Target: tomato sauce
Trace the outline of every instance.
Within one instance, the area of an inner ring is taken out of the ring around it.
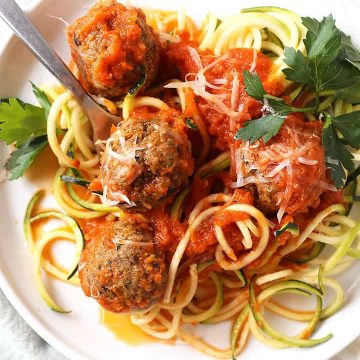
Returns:
[[[291,165],[292,172],[290,189],[288,188],[290,180],[286,171],[280,172],[276,182],[279,191],[284,194],[288,190],[291,195],[286,208],[287,213],[291,214],[295,214],[307,212],[309,208],[315,208],[320,202],[319,197],[330,185],[326,173],[326,169],[324,153],[320,138],[322,124],[320,121],[308,122],[303,121],[302,116],[296,115],[290,115],[285,123],[289,128],[283,127],[280,131],[275,140],[294,152],[307,143],[311,143],[311,147],[302,157],[316,162],[316,166],[311,166],[302,164],[297,160],[293,161]],[[301,146],[297,143],[294,134],[298,136]]]
[[[161,249],[170,253],[174,253],[179,242],[184,235],[187,227],[187,224],[182,223],[175,219],[171,219],[169,213],[165,207],[161,207],[147,213],[147,215],[151,221],[155,234],[155,242],[157,246]]]
[[[114,241],[115,233],[114,220],[109,220],[106,215],[102,217],[88,220],[81,219],[77,219],[85,238],[85,242],[89,242],[95,239],[107,244],[110,248],[114,247]],[[129,213],[125,215],[128,222],[135,223],[137,227],[148,229],[148,225],[147,220],[144,220],[143,216],[138,214],[131,214]]]
[[[253,148],[249,148],[239,141],[232,146],[232,172],[235,178],[237,171],[236,166],[240,167],[243,177],[258,174],[268,176],[268,183],[257,183],[253,185],[258,201],[258,206],[263,210],[273,213],[277,212],[280,206],[284,206],[285,212],[291,215],[295,215],[308,212],[311,208],[316,208],[320,202],[320,195],[332,187],[327,173],[324,150],[321,141],[322,122],[318,121],[306,122],[301,114],[294,114],[288,116],[278,133],[265,144],[262,140],[257,141]],[[247,164],[252,165],[250,170]],[[270,175],[273,170],[274,174]]]
[[[188,256],[192,256],[203,253],[209,248],[213,245],[217,245],[217,240],[215,236],[214,229],[213,218],[209,217],[202,222],[191,235],[189,243],[186,249],[186,253]]]
[[[179,109],[170,90],[163,91],[163,100],[172,108],[161,112],[150,107],[135,108],[131,115],[135,118],[148,119],[157,118],[165,122],[172,122],[173,126],[189,135],[191,131],[185,128],[185,116],[189,116],[196,111],[200,114],[212,139],[211,150],[213,154],[243,145],[234,140],[234,135],[244,122],[262,116],[262,104],[248,95],[243,82],[243,71],[257,72],[267,93],[278,97],[284,89],[276,77],[271,59],[253,49],[232,49],[219,58],[209,51],[199,51],[197,43],[190,41],[187,33],[180,34],[181,41],[162,48],[160,52],[160,72],[157,82],[178,76],[181,80],[193,81],[200,70],[195,59],[189,51],[189,47],[195,48],[200,57],[207,83],[206,92],[212,96],[218,97],[229,111],[240,115],[234,116],[222,111],[209,100],[191,93],[192,101],[187,98],[187,107],[184,115]],[[260,141],[257,151],[264,150],[274,144],[279,145],[291,151],[296,151],[305,141],[313,142],[313,146],[306,152],[305,157],[317,162],[318,166],[305,166],[295,161],[292,164],[292,178],[290,186],[286,171],[280,172],[274,180],[279,202],[288,196],[286,213],[294,215],[308,212],[310,207],[314,208],[318,211],[327,205],[342,200],[342,194],[326,193],[320,198],[329,184],[320,137],[322,126],[321,121],[305,122],[302,115],[296,114],[288,116],[279,134],[266,144]],[[214,254],[218,242],[214,230],[214,225],[220,226],[229,244],[240,257],[245,250],[241,241],[242,235],[235,222],[250,218],[246,213],[225,209],[230,205],[239,203],[244,204],[257,205],[253,194],[245,190],[232,190],[229,185],[233,179],[228,173],[218,175],[232,196],[230,200],[214,215],[206,219],[193,231],[185,251],[185,260],[206,253]],[[169,260],[188,228],[187,219],[191,211],[199,201],[213,192],[216,178],[202,179],[195,175],[192,180],[192,188],[183,205],[183,221],[170,218],[168,204],[147,213],[153,227],[157,246],[168,253]],[[107,57],[98,67],[98,80],[110,86],[116,78],[129,70],[126,63],[122,63],[121,55],[128,51],[125,44],[123,49],[117,49],[111,53],[117,54],[117,58]],[[254,268],[273,255],[293,237],[288,231],[275,238],[272,233],[269,246],[261,257],[250,266]],[[99,26],[107,27],[112,15],[99,12],[92,22],[83,27],[79,39],[89,36],[95,23]],[[106,225],[100,222],[98,235],[91,223],[85,225],[85,234],[107,238],[111,236],[107,231]],[[261,171],[268,174],[275,166],[268,168],[271,158],[257,158],[258,164]],[[133,43],[138,42],[141,31],[135,26],[129,30],[131,34],[130,38]],[[111,46],[120,46],[109,32],[100,41],[111,42]],[[137,62],[146,53],[140,45],[133,55]],[[147,184],[149,192],[159,191],[155,184]],[[304,227],[307,220],[305,216],[298,220]],[[257,244],[259,239],[253,237],[253,249]],[[94,182],[91,186],[93,190],[98,188],[98,183]],[[194,140],[194,148],[198,149],[198,141]],[[193,132],[191,140],[197,139]],[[120,21],[131,21],[120,17]],[[315,136],[304,136],[309,133]],[[120,65],[114,68],[115,63]]]
[[[224,204],[223,209],[216,213],[213,220],[215,225],[222,227],[229,225],[237,221],[241,221],[249,219],[249,215],[243,212],[238,211],[234,210],[226,210],[229,206],[237,203],[242,204],[254,205],[254,199],[252,195],[249,191],[242,189],[236,189],[230,200]]]
[[[122,78],[125,73],[133,70],[133,64],[140,62],[145,57],[146,51],[146,47],[142,40],[142,32],[140,26],[137,24],[138,12],[135,8],[126,8],[120,4],[115,4],[109,7],[101,7],[91,8],[88,15],[80,20],[83,27],[79,27],[76,42],[86,44],[85,40],[89,41],[89,37],[93,37],[92,41],[101,44],[101,48],[104,49],[103,54],[94,59],[95,73],[95,82],[111,87],[115,85],[117,80]],[[113,29],[125,29],[122,33]]]
[[[208,52],[199,52],[201,57],[203,68],[210,67],[205,73],[207,81],[211,84],[215,84],[220,80],[226,84],[218,86],[214,90],[211,86],[206,89],[208,93],[218,96],[229,109],[242,112],[238,118],[231,118],[226,114],[220,111],[206,100],[199,96],[196,99],[200,113],[207,125],[209,133],[214,137],[214,146],[221,150],[225,150],[229,148],[229,144],[233,142],[234,134],[243,122],[259,116],[262,106],[259,102],[247,95],[243,82],[243,70],[253,70],[257,72],[267,92],[272,95],[279,95],[283,89],[282,85],[273,77],[272,64],[271,60],[264,55],[252,49],[232,49],[224,56],[228,56],[222,61],[217,62],[215,66],[209,67],[218,59]],[[167,55],[170,61],[175,64],[183,79],[194,80],[187,74],[196,74],[199,70],[187,47],[189,46],[196,48],[196,44],[177,44],[169,48]],[[238,93],[234,98],[232,95],[232,87],[236,77],[238,81]]]
[[[210,195],[212,186],[214,182],[214,179],[202,179],[199,177],[195,175],[193,179],[193,182],[191,191],[189,195],[186,200],[185,207],[185,214],[188,215],[192,210],[197,203],[204,198],[209,195]]]
[[[113,241],[115,234],[113,223],[112,221],[107,221],[105,217],[97,218],[98,219],[87,220],[80,222],[80,225],[84,235],[86,243],[95,239],[100,241],[107,245],[110,249],[114,247],[114,243]]]
[[[227,240],[235,251],[243,251],[244,248],[240,240],[242,237],[240,231],[234,223],[248,218],[248,215],[242,212],[234,211],[225,211],[226,207],[232,204],[239,203],[245,203],[249,204],[253,203],[253,197],[248,191],[242,190],[236,190],[230,201],[224,205],[223,209],[201,222],[191,234],[188,244],[185,251],[185,258],[191,258],[205,253],[214,255],[218,241],[215,235],[214,228],[214,224],[221,226]],[[185,234],[188,224],[186,219],[182,223],[178,220],[170,218],[165,207],[161,207],[148,213],[155,231],[155,241],[158,247],[168,252],[169,260],[175,251],[179,242]],[[198,185],[203,180],[197,179]],[[202,199],[204,194],[200,194],[199,198]],[[193,209],[193,205],[188,208]]]
[[[344,194],[344,190],[339,190],[337,191],[327,191],[322,194],[320,198],[320,203],[318,207],[316,208],[316,212],[319,212],[323,210],[329,206],[336,204],[345,204]]]

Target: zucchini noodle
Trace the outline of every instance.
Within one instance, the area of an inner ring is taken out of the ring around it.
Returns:
[[[244,204],[238,204],[236,205],[232,205],[226,208],[226,211],[236,211],[241,212],[253,217],[257,221],[259,228],[260,238],[257,246],[245,255],[238,259],[234,258],[234,262],[227,261],[223,253],[223,246],[229,248],[227,243],[225,237],[219,237],[216,233],[219,244],[216,250],[216,259],[220,266],[226,270],[237,270],[241,269],[247,265],[254,261],[262,254],[266,247],[268,243],[269,239],[269,226],[267,221],[264,215],[257,209],[255,207]],[[246,222],[242,224],[246,226]],[[245,234],[242,232],[243,236]]]
[[[160,78],[153,88],[141,89],[146,80],[144,76],[132,90],[120,102],[101,97],[95,99],[112,114],[118,115],[120,122],[145,108],[156,118],[157,114],[174,112],[187,128],[190,137],[196,138],[195,171],[183,188],[176,194],[170,207],[168,203],[170,228],[180,224],[179,238],[170,240],[173,246],[167,257],[169,267],[164,296],[147,310],[131,314],[131,322],[152,337],[164,340],[181,339],[205,354],[220,359],[234,358],[243,350],[250,335],[267,345],[276,348],[313,346],[329,340],[332,334],[315,340],[312,336],[320,322],[340,310],[345,300],[345,293],[340,284],[333,276],[342,273],[360,257],[360,223],[346,215],[347,207],[336,203],[326,207],[300,225],[295,216],[285,214],[281,221],[259,209],[257,203],[238,198],[228,184],[234,172],[232,148],[214,149],[209,122],[199,109],[196,88],[187,85],[196,81]],[[113,150],[111,139],[94,143],[91,125],[84,110],[61,85],[42,87],[51,102],[47,123],[47,136],[50,147],[57,159],[59,166],[52,183],[52,193],[62,211],[40,211],[38,207],[43,191],[36,192],[30,201],[24,219],[24,231],[28,246],[33,255],[36,284],[42,298],[52,310],[64,313],[69,312],[58,305],[46,289],[43,279],[44,274],[73,285],[79,285],[80,281],[76,273],[81,252],[85,244],[80,225],[92,220],[112,221],[130,216],[116,202],[107,201],[106,195],[109,189],[91,190],[99,175],[110,176],[106,155]],[[303,53],[306,30],[297,14],[277,7],[256,7],[243,10],[237,14],[220,19],[214,14],[208,14],[198,28],[182,8],[178,11],[145,10],[147,22],[158,33],[161,44],[177,44],[184,36],[205,55],[207,51],[228,62],[227,51],[236,48],[254,48],[254,58],[250,73],[256,65],[257,51],[266,54],[272,61],[271,80],[278,80],[285,90],[283,94],[305,106],[313,103],[316,95],[303,86],[284,79],[284,49],[289,46]],[[231,323],[230,347],[223,349],[217,348],[194,333],[187,324],[214,324],[227,321]],[[360,110],[360,104],[348,103],[332,90],[320,93],[319,111],[331,111],[337,116]],[[266,309],[285,318],[308,324],[297,336],[289,336],[271,327],[264,315]],[[48,250],[56,241],[69,241],[75,245],[74,262],[71,268],[65,269],[53,259]],[[283,293],[292,293],[298,296],[313,296],[317,301],[313,310],[305,310],[288,307],[273,297]],[[214,236],[208,239],[211,257],[196,253],[192,262],[188,253],[189,247],[207,225]],[[226,108],[225,114],[231,118],[243,113],[239,105],[230,108],[220,101],[222,94],[206,94],[214,99],[216,109]],[[194,47],[192,59],[199,67],[199,73],[193,75],[207,82],[204,74],[214,63],[204,68]],[[42,225],[54,217],[62,223],[55,230],[47,231]],[[360,149],[351,151],[355,161],[360,161]],[[226,83],[226,79],[219,79],[212,86],[217,91],[217,85]],[[138,215],[150,223],[152,215]],[[102,166],[97,151],[105,153]],[[303,164],[311,165],[311,160],[302,156]],[[323,305],[329,289],[331,301]],[[306,113],[307,121],[316,120],[313,115]],[[356,199],[356,185],[350,199]],[[39,227],[43,230],[40,236],[34,227]],[[285,170],[290,172],[291,166],[287,165]],[[74,74],[79,70],[73,65]],[[115,126],[113,132],[120,131]]]
[[[183,8],[177,11],[151,10],[144,9],[146,15],[147,23],[159,32],[160,40],[167,41],[179,41],[177,35],[183,31],[188,31],[190,35],[190,39],[194,39],[198,31],[194,23],[190,17],[185,14]],[[170,37],[166,35],[171,34]]]
[[[77,266],[84,243],[82,232],[76,222],[69,216],[59,212],[53,211],[41,212],[34,215],[34,209],[43,193],[42,191],[38,191],[33,196],[29,203],[28,207],[25,214],[24,223],[25,235],[33,254],[34,262],[34,270],[36,285],[41,296],[47,305],[54,311],[62,313],[68,313],[69,311],[65,310],[55,303],[55,302],[48,293],[43,282],[41,274],[42,269],[52,276],[58,279],[75,285],[79,285],[79,280],[76,275]],[[59,265],[55,263],[49,255],[45,255],[44,251],[47,246],[57,240],[64,240],[72,242],[76,244],[76,252],[74,261],[72,266],[67,272]],[[57,218],[63,221],[68,226],[65,229],[61,228],[43,234],[40,239],[34,240],[32,227],[35,222],[49,218]]]

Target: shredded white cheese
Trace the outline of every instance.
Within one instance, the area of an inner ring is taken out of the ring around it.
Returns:
[[[254,73],[256,69],[257,55],[257,50],[255,49],[253,49],[253,61],[251,66],[249,70],[250,73]]]
[[[317,160],[313,160],[305,158],[300,156],[298,159],[298,162],[306,165],[312,166],[317,164],[318,162]]]
[[[175,35],[175,36],[164,32],[160,32],[158,33],[159,35],[160,41],[165,42],[169,41],[170,42],[176,43],[180,42],[180,38],[179,37]]]
[[[291,165],[290,164],[286,166],[287,175],[286,188],[286,189],[281,200],[280,201],[280,207],[277,213],[278,224],[279,222],[279,225],[284,214],[292,194],[291,191],[292,184],[293,180],[293,170]]]
[[[204,73],[213,67],[220,62],[227,60],[230,55],[226,54],[218,58],[214,61],[205,67],[203,67],[200,56],[197,51],[197,50],[191,47],[187,47],[193,61],[198,69],[198,73],[190,73],[185,76],[185,82],[173,82],[168,84],[163,87],[167,88],[171,88],[175,89],[182,88],[190,88],[194,91],[195,95],[199,96],[206,100],[209,104],[217,109],[217,111],[221,112],[230,117],[238,118],[241,114],[237,111],[230,108],[221,100],[224,94],[212,94],[205,89],[208,88],[217,90],[219,89],[227,91],[230,90],[223,87],[208,82]],[[237,91],[234,87],[231,90],[232,92]],[[194,77],[194,80],[187,80],[191,77]]]

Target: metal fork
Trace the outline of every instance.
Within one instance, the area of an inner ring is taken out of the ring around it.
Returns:
[[[0,17],[5,21],[18,37],[31,51],[36,57],[64,86],[76,99],[86,112],[93,129],[94,136],[94,140],[100,139],[103,140],[108,138],[110,133],[111,124],[118,124],[120,118],[116,116],[112,115],[107,112],[92,99],[90,95],[86,92],[72,73],[45,39],[24,13],[14,0],[0,0]]]

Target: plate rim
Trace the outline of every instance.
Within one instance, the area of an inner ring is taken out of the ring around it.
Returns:
[[[5,275],[0,261],[0,288],[9,302],[14,307],[18,314],[34,332],[35,332],[46,342],[62,355],[71,360],[89,360],[77,351],[72,349],[67,343],[59,339],[46,328],[38,317],[34,315],[32,311],[26,306],[11,284],[10,280]],[[4,52],[9,45],[16,37],[4,22],[0,19],[0,25],[3,26],[6,31],[0,42],[0,55]],[[348,347],[358,338],[360,339],[360,327],[358,331],[353,332],[341,345],[337,347],[336,353],[331,354],[329,357],[323,358],[328,360],[337,355],[343,350]],[[21,8],[27,15],[31,15],[45,0],[33,0]]]
[[[88,360],[61,340],[58,340],[57,337],[47,330],[40,320],[28,309],[11,285],[10,281],[7,279],[0,263],[0,288],[7,299],[14,308],[19,316],[24,320],[26,324],[46,342],[62,355],[69,359],[84,360]],[[4,38],[0,41],[0,54],[2,54],[9,45],[16,37],[4,21],[0,19],[1,25],[5,30]],[[44,0],[32,0],[31,2],[21,7],[27,16],[31,15],[41,4]]]

